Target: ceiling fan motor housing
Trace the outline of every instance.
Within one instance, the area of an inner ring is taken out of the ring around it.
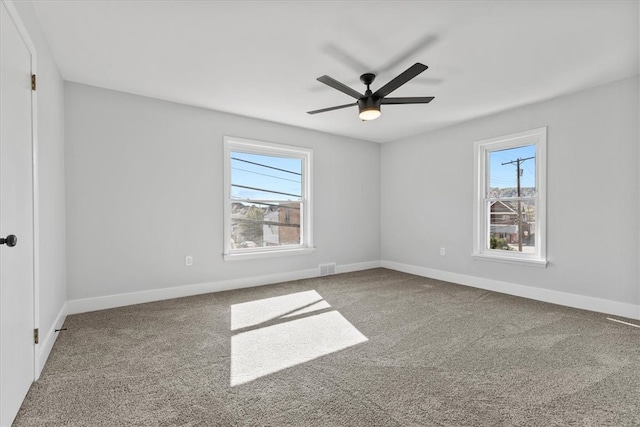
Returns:
[[[360,113],[370,110],[375,110],[379,111],[381,103],[381,98],[370,96],[366,96],[361,98],[357,101]]]

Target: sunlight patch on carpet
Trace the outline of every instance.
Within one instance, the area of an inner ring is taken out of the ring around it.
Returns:
[[[315,291],[308,291],[288,295],[238,304],[231,306],[231,330],[236,332],[231,339],[231,372],[230,385],[234,386],[246,383],[267,375],[286,369],[367,341],[368,339],[337,311],[326,311],[332,307]],[[321,310],[317,315],[309,314]]]
[[[314,289],[310,291],[300,292],[291,294],[237,304],[231,306],[231,331],[258,325],[265,322],[279,318],[307,313],[331,307]]]

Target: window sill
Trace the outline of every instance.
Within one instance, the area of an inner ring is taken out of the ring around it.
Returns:
[[[477,260],[495,262],[536,267],[541,268],[546,268],[548,262],[546,259],[530,258],[524,258],[508,256],[502,256],[490,254],[482,253],[475,253],[471,256]]]
[[[260,251],[259,250],[253,251],[229,253],[222,254],[225,261],[235,261],[251,259],[269,258],[274,257],[288,256],[309,254],[315,251],[314,247],[309,248],[305,247],[303,248],[296,248],[276,250]]]

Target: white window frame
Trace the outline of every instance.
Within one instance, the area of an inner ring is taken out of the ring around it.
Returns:
[[[546,251],[546,163],[547,128],[544,127],[517,133],[478,141],[474,142],[474,178],[475,182],[474,195],[474,246],[472,255],[474,259],[520,264],[542,267],[547,266]],[[536,191],[535,196],[536,218],[535,226],[536,240],[536,252],[531,254],[524,253],[490,249],[488,244],[490,232],[489,225],[489,213],[485,206],[488,200],[487,194],[489,175],[489,153],[494,151],[520,147],[534,144],[536,148],[535,172],[536,176]]]
[[[251,259],[276,256],[306,254],[314,251],[313,243],[312,208],[312,163],[313,150],[309,148],[297,147],[229,136],[223,136],[224,154],[224,238],[223,259],[228,260]],[[272,156],[280,156],[297,158],[302,160],[302,198],[300,202],[302,207],[301,218],[301,243],[297,245],[235,249],[231,248],[231,206],[232,202],[231,193],[231,155],[233,151]]]

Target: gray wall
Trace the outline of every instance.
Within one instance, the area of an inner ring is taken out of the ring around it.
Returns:
[[[639,254],[638,95],[638,77],[479,119],[430,133],[383,145],[381,155],[381,183],[382,259],[398,263],[631,304],[640,304],[638,264]],[[473,141],[548,126],[547,199],[547,251],[549,263],[546,269],[473,260]],[[446,247],[446,257],[439,256],[439,247]]]
[[[640,303],[638,260],[639,214],[638,81],[636,77],[399,141],[380,145],[68,82],[65,87],[66,130],[68,298],[74,300],[224,281],[310,269],[327,262],[348,265],[380,260],[506,283],[635,305]],[[315,245],[315,254],[258,260],[222,261],[222,140],[223,134],[314,148]],[[548,127],[548,229],[547,250],[549,265],[545,269],[472,260],[473,141],[544,126]],[[184,255],[194,255],[194,267],[184,266]],[[446,247],[446,257],[439,256],[439,247]]]
[[[66,286],[66,256],[64,158],[64,115],[63,82],[46,40],[43,35],[36,15],[31,2],[13,2],[37,50],[37,76],[38,82],[37,95],[38,157],[39,213],[39,276],[40,280],[39,293],[39,325],[42,345],[52,345],[55,323],[64,319],[64,307],[67,301]],[[47,358],[47,349],[41,356]],[[45,360],[40,360],[41,366]]]
[[[380,221],[379,206],[380,148],[378,144],[331,135],[74,83],[65,82],[67,217],[68,297],[72,300],[213,282],[315,268],[322,263],[333,262],[346,265],[380,260]],[[223,135],[314,148],[314,242],[317,249],[313,254],[255,260],[222,261],[223,244]],[[185,268],[184,255],[194,256],[194,266]]]

